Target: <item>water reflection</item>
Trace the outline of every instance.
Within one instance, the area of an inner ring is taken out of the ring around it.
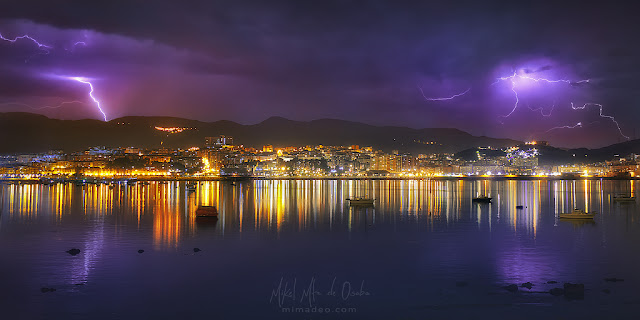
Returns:
[[[434,226],[461,223],[475,223],[477,228],[490,230],[498,226],[507,226],[517,233],[523,233],[535,240],[541,222],[548,220],[559,226],[558,214],[577,208],[587,211],[606,212],[615,206],[620,210],[633,211],[635,203],[620,204],[612,202],[612,194],[621,193],[635,195],[635,181],[584,180],[560,181],[502,181],[480,180],[476,181],[450,180],[257,180],[238,182],[216,181],[198,182],[196,192],[189,192],[182,182],[107,185],[97,184],[78,186],[71,184],[42,185],[36,184],[2,184],[1,203],[3,224],[59,224],[78,220],[94,229],[95,235],[90,239],[99,242],[101,230],[105,224],[118,228],[152,229],[153,244],[156,249],[175,248],[181,240],[205,230],[220,236],[238,236],[245,232],[279,235],[283,232],[321,231],[326,232],[356,232],[376,225],[393,226],[399,223],[411,223],[432,231]],[[199,205],[214,205],[220,213],[219,219],[214,225],[196,222],[195,212]],[[345,199],[359,196],[375,198],[374,208],[351,208]],[[493,196],[493,201],[487,204],[473,203],[470,199],[479,195]],[[638,218],[632,214],[627,214],[629,223],[635,223]],[[604,219],[604,215],[598,215],[595,222]],[[586,223],[572,223],[578,228]]]

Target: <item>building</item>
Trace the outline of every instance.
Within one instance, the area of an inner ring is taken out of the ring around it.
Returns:
[[[234,145],[233,141],[233,137],[229,136],[222,135],[215,137],[205,137],[205,147],[209,148],[218,147],[228,146],[232,146]]]

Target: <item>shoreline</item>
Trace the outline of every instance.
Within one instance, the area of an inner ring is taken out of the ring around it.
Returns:
[[[0,178],[0,182],[22,182],[47,184],[52,183],[101,183],[124,182],[134,182],[138,181],[151,182],[188,182],[211,181],[245,181],[268,180],[373,180],[389,180],[426,181],[430,180],[453,181],[463,180],[470,181],[489,180],[502,181],[506,180],[525,181],[544,180],[555,181],[586,180],[639,180],[640,177],[563,177],[559,176],[555,177],[517,176],[513,177],[497,176],[466,176],[462,177],[173,177],[169,178],[159,177],[138,177],[116,178],[99,178],[89,177],[82,179],[54,178]]]

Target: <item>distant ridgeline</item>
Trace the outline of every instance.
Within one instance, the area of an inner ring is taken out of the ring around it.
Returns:
[[[124,117],[105,122],[97,120],[67,120],[51,119],[46,116],[28,113],[0,113],[0,154],[49,151],[50,150],[62,150],[66,152],[80,151],[95,146],[120,147],[134,146],[141,148],[187,148],[204,145],[206,137],[225,135],[235,138],[235,144],[258,148],[264,145],[273,145],[278,147],[316,145],[351,145],[370,146],[377,150],[392,151],[415,154],[452,153],[475,147],[490,146],[497,148],[509,147],[521,143],[514,140],[473,136],[460,130],[447,128],[437,128],[415,129],[403,127],[376,126],[342,120],[324,119],[305,122],[273,117],[255,125],[244,125],[229,121],[204,122],[172,117]]]
[[[235,144],[258,149],[267,144],[279,147],[317,145],[370,146],[377,150],[414,154],[453,153],[464,159],[473,159],[478,153],[505,153],[504,148],[520,145],[524,148],[535,148],[539,151],[541,164],[569,163],[573,162],[582,163],[608,160],[618,157],[623,157],[633,153],[640,154],[640,140],[633,140],[598,149],[560,149],[545,145],[531,146],[517,140],[476,137],[458,129],[438,128],[413,129],[404,127],[376,126],[342,120],[324,119],[305,122],[273,117],[255,125],[244,125],[229,121],[204,122],[172,117],[124,117],[105,122],[97,120],[66,120],[52,119],[42,115],[27,113],[0,113],[0,154],[10,154],[56,150],[68,152],[82,151],[94,146],[153,148],[187,148],[204,146],[206,137],[225,136],[233,137]]]

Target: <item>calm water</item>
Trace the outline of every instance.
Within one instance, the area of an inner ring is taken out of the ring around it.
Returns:
[[[175,182],[117,186],[60,184],[51,186],[20,184],[0,184],[0,315],[4,318],[125,319],[132,318],[291,319],[443,319],[477,317],[551,318],[555,319],[616,317],[634,319],[640,309],[640,213],[636,203],[613,203],[611,196],[619,192],[636,194],[640,186],[633,181],[293,181],[200,182],[196,192],[187,193],[184,183]],[[584,300],[572,300],[543,293],[566,282],[585,283]],[[599,213],[593,222],[559,222],[556,215],[576,207]],[[218,206],[221,218],[212,222],[196,221],[194,213],[199,204]],[[350,208],[345,198],[365,195],[376,199],[374,208]],[[501,287],[530,281],[535,287],[512,294]],[[471,197],[485,193],[495,198],[491,204],[472,204]],[[64,251],[77,247],[82,252],[74,257]],[[623,282],[606,282],[608,277],[623,278]],[[40,288],[56,288],[55,292],[42,292]]]

